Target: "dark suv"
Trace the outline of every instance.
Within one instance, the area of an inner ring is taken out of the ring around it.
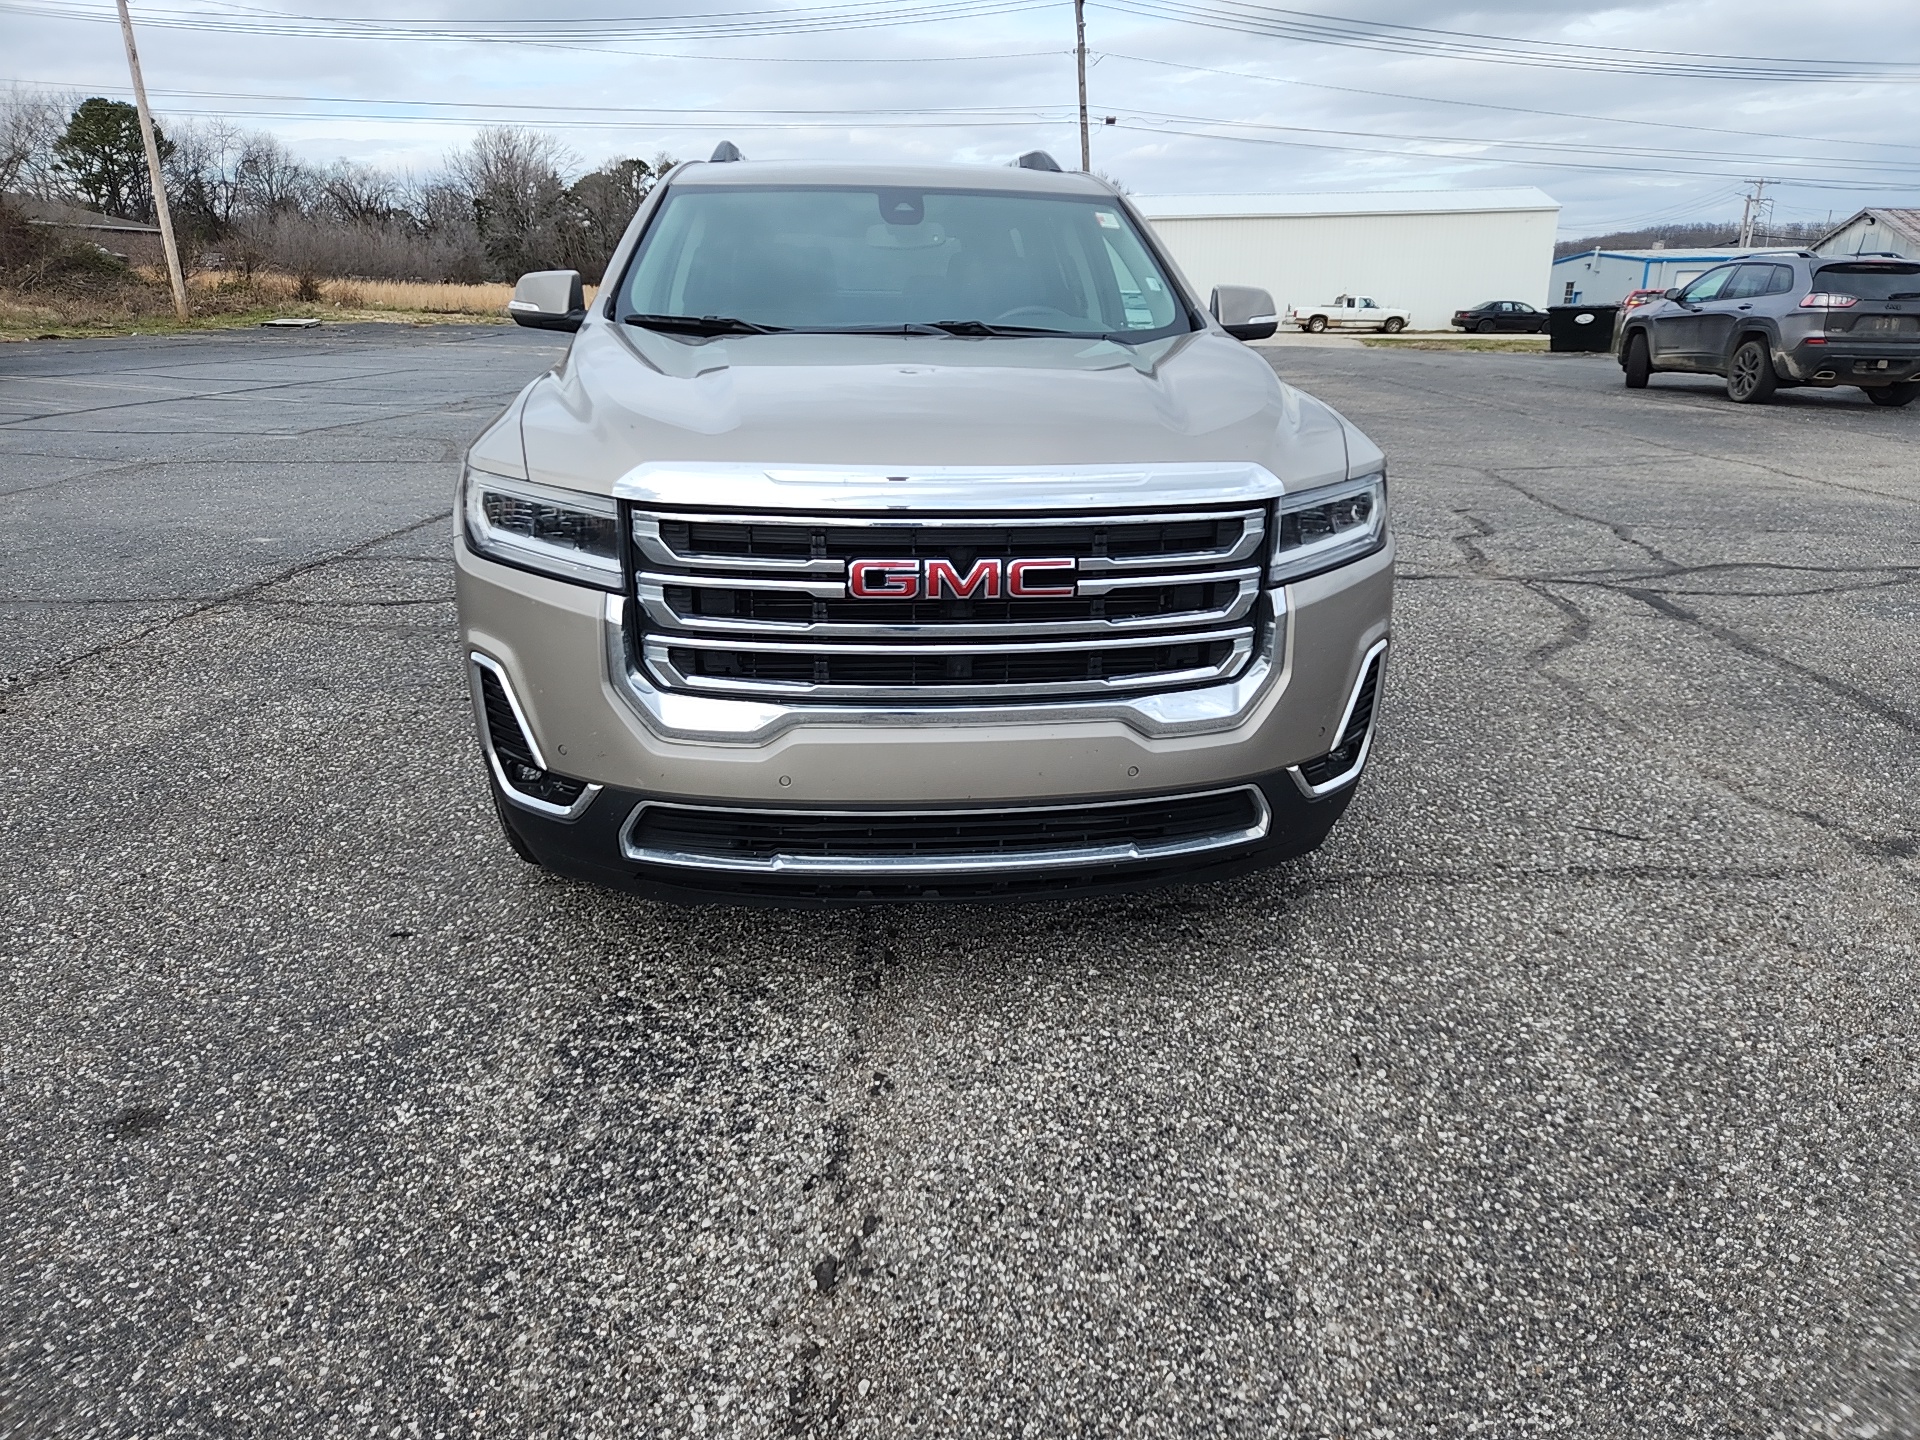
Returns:
[[[1764,403],[1781,386],[1859,386],[1877,406],[1905,406],[1920,395],[1920,262],[1889,256],[1819,257],[1803,250],[1755,255],[1718,267],[1656,301],[1625,313],[1618,336],[1618,355],[1628,388],[1643,388],[1657,370],[1726,376],[1729,397],[1739,403]]]

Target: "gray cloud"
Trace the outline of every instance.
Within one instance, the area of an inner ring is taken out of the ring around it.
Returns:
[[[1130,15],[1096,3],[1088,7],[1095,164],[1143,193],[1537,185],[1564,203],[1564,228],[1580,233],[1653,219],[1734,215],[1745,177],[1778,177],[1778,219],[1806,219],[1920,197],[1920,149],[1908,143],[1920,75],[1904,83],[1707,80],[1480,63],[1430,54],[1389,54],[1213,30]],[[1071,8],[834,33],[570,46],[280,37],[143,28],[142,52],[160,116],[217,113],[277,134],[309,160],[349,159],[428,171],[485,118],[539,125],[591,163],[615,154],[703,156],[719,138],[734,138],[749,155],[1002,160],[1037,144],[1076,159]],[[1629,3],[1581,14],[1545,0],[1485,0],[1473,5],[1367,0],[1364,18],[1570,44],[1837,61],[1920,55],[1920,8],[1877,0],[1814,16],[1805,4],[1774,0]],[[0,8],[10,78],[116,93],[126,80],[114,26]],[[523,0],[468,5],[409,3],[406,16],[464,25],[492,19],[552,19]],[[180,92],[350,98],[355,105],[194,97]],[[567,16],[632,14],[614,0],[611,9],[568,8]],[[651,14],[685,14],[697,7],[654,3]],[[1527,110],[1579,113],[1612,120],[1518,113]],[[283,13],[320,14],[312,0]],[[585,109],[484,109],[488,105]]]

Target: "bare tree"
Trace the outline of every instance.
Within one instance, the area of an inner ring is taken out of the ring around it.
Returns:
[[[578,269],[590,280],[599,279],[629,221],[657,182],[655,167],[637,158],[612,161],[578,179],[567,191],[567,211],[560,238],[561,258],[567,267]]]
[[[397,211],[401,187],[397,178],[389,173],[344,161],[338,161],[321,176],[317,189],[320,208],[343,222],[361,224],[393,218]]]
[[[192,121],[176,126],[170,135],[175,145],[164,170],[177,232],[185,243],[217,243],[229,232],[244,203],[240,167],[250,137],[228,121],[217,119],[202,122]]]
[[[43,199],[61,198],[62,190],[59,174],[54,168],[54,142],[64,134],[70,114],[79,104],[79,96],[15,85],[0,91],[0,192],[22,193]]]
[[[240,190],[242,207],[247,213],[274,214],[310,208],[317,197],[319,181],[313,170],[300,162],[273,136],[257,132],[247,136],[236,167],[236,179]]]
[[[471,202],[476,227],[492,278],[505,280],[548,263],[561,252],[566,212],[566,185],[561,171],[578,163],[573,155],[551,137],[516,127],[500,126],[481,130],[467,148],[449,156],[449,178],[464,189]]]

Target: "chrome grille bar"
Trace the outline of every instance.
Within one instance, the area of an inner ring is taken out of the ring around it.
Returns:
[[[1257,647],[1266,607],[1260,604],[1268,520],[1264,505],[1078,514],[794,514],[650,509],[630,513],[637,572],[631,592],[641,633],[633,649],[655,682],[665,690],[786,700],[1003,703],[1024,698],[1144,694],[1220,683],[1245,671]],[[965,571],[988,559],[1002,566],[1027,557],[1071,562],[1072,588],[1065,594],[1002,596],[997,588],[964,594],[850,595],[847,570],[852,559],[943,560]]]
[[[670,586],[797,592],[818,599],[844,600],[845,583],[787,580],[750,582],[643,574],[638,581],[638,597],[651,622],[664,630],[683,630],[695,633],[889,639],[1004,638],[1013,629],[1024,635],[1061,636],[1104,636],[1190,625],[1224,625],[1245,619],[1258,599],[1261,575],[1257,569],[1198,576],[1124,578],[1081,582],[1081,594],[1098,597],[1122,588],[1143,588],[1149,585],[1232,584],[1233,592],[1227,603],[1205,609],[1126,617],[1020,622],[1017,626],[1006,621],[961,621],[920,624],[890,624],[824,620],[795,621],[696,614],[675,606],[667,593]]]

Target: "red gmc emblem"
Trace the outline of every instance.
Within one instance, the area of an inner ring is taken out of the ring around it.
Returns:
[[[1070,558],[978,559],[964,572],[949,559],[857,559],[848,564],[847,595],[860,599],[939,599],[948,594],[957,599],[1036,598],[1065,598],[1078,593],[1073,576],[1078,562]]]

